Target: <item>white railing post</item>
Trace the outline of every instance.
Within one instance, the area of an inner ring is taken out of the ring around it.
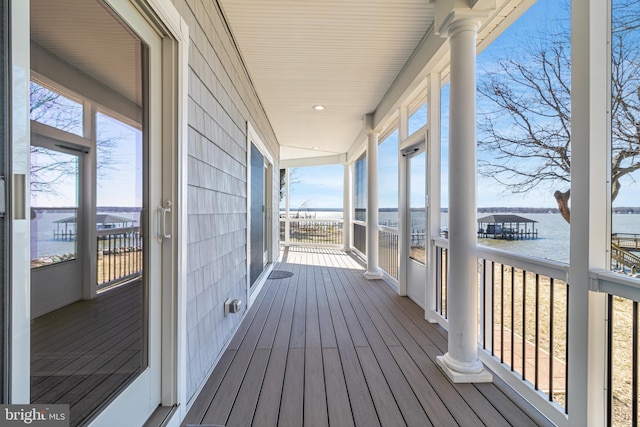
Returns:
[[[610,55],[609,32],[610,2],[598,0],[572,1],[571,20],[571,140],[571,193],[569,317],[569,374],[568,417],[570,426],[601,426],[606,424],[606,295],[589,291],[591,269],[608,269],[609,229],[607,217],[610,213],[610,176],[608,172],[610,155],[608,146],[610,115]]]

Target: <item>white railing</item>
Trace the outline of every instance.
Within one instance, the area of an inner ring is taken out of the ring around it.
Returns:
[[[140,234],[140,227],[128,227],[124,228],[114,228],[97,230],[97,287],[103,287],[130,280],[140,277],[142,273],[143,263],[142,255],[143,243],[142,237]]]
[[[483,362],[496,372],[517,391],[530,401],[544,414],[557,424],[566,424],[569,363],[568,355],[569,321],[569,302],[568,265],[564,263],[521,255],[495,249],[479,246],[476,251],[478,259],[478,278],[480,311],[479,343],[482,350],[479,354]]]
[[[640,312],[639,308],[640,294],[640,281],[636,278],[605,270],[591,271],[591,290],[607,294],[607,323],[606,388],[607,392],[606,401],[607,426],[637,425],[640,420],[639,414],[640,400],[639,392],[640,364]]]
[[[397,283],[398,281],[399,259],[399,236],[398,229],[396,228],[378,225],[379,267],[391,278]]]
[[[479,356],[484,363],[550,419],[560,425],[567,423],[566,404],[568,386],[568,265],[553,261],[525,256],[490,248],[479,246],[476,252],[478,260],[478,293],[479,309],[478,328]],[[448,327],[447,299],[448,239],[432,238],[436,281],[434,315],[444,327]]]
[[[312,246],[342,246],[343,242],[343,220],[323,219],[280,218],[280,241],[286,244]]]
[[[353,248],[358,252],[365,258],[367,256],[366,252],[367,230],[367,226],[366,222],[362,221],[354,220],[352,223],[353,231]]]

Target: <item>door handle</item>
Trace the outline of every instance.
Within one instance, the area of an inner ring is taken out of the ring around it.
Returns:
[[[167,200],[164,206],[158,206],[159,220],[159,229],[160,227],[159,236],[159,241],[162,241],[164,239],[171,239],[171,234],[169,230],[171,226],[167,227],[167,214],[172,211],[172,202],[169,200]]]

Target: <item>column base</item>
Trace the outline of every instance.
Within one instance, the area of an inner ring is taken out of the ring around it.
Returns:
[[[376,280],[383,279],[383,277],[382,273],[378,270],[379,271],[367,271],[364,273],[364,277],[368,280]]]
[[[445,360],[446,355],[444,356],[437,356],[436,359],[437,364],[443,372],[447,375],[451,382],[456,383],[488,383],[493,381],[493,375],[486,369],[482,366],[479,372],[472,372],[466,373],[455,371],[448,366]]]

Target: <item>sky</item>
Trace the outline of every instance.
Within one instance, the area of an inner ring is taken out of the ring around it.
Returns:
[[[142,177],[142,166],[143,153],[142,132],[101,111],[95,114],[96,121],[97,143],[96,159],[97,165],[96,200],[97,206],[141,207],[143,186]],[[36,147],[32,149],[32,181],[41,182],[39,186],[32,184],[31,200],[32,206],[42,207],[79,206],[79,181],[82,168],[82,160],[75,154],[63,153],[51,148]],[[83,136],[83,107],[81,103],[32,81],[31,86],[31,119],[76,135]],[[34,143],[38,144],[39,138]]]
[[[540,35],[547,33],[568,32],[570,19],[568,1],[564,0],[539,0],[490,45],[477,55],[477,63],[478,73],[495,69],[495,64],[498,59],[517,53],[522,46],[539,43]],[[291,209],[304,203],[309,207],[330,208],[340,208],[342,204],[343,166],[321,167],[296,168],[297,181],[293,186],[291,197]],[[524,194],[515,194],[494,179],[478,175],[477,180],[477,207],[531,207],[554,208],[556,204],[553,194],[556,190],[564,191],[569,188],[569,183],[548,183]],[[378,195],[380,207],[397,207],[397,161],[397,131],[380,143],[379,150],[379,188]],[[445,84],[441,91],[442,106],[441,113],[442,156],[441,171],[441,206],[448,207],[448,170],[447,159],[448,155],[449,107],[449,85]],[[623,182],[623,187],[614,206],[639,206],[637,195],[640,195],[640,184],[630,178]],[[426,122],[426,107],[410,119],[409,128],[415,131]],[[420,171],[413,172],[424,174],[424,168]],[[479,152],[479,159],[484,155]],[[418,180],[414,175],[411,180]]]

